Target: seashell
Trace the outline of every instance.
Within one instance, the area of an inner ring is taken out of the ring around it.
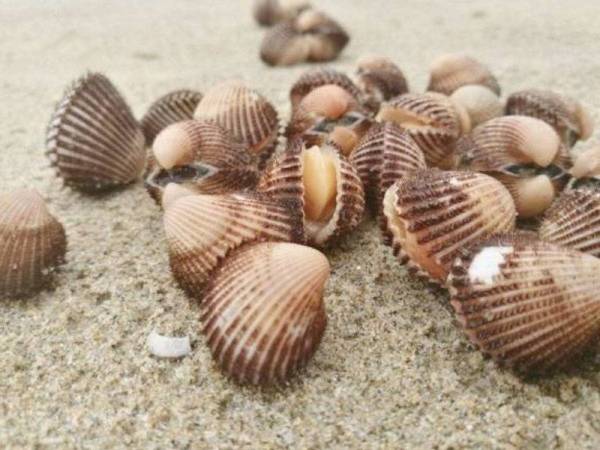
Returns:
[[[503,115],[504,107],[499,97],[491,90],[485,86],[477,85],[465,85],[455,90],[450,97],[454,102],[460,104],[467,112],[470,118],[471,124],[473,128],[480,124],[492,119]]]
[[[361,93],[359,89],[348,76],[341,72],[331,69],[326,69],[322,68],[310,70],[301,75],[293,85],[290,91],[290,99],[293,113],[297,107],[305,96],[313,90],[321,86],[328,85],[336,85],[342,88],[353,96],[358,103],[361,97]]]
[[[381,102],[389,100],[394,97],[407,93],[409,90],[407,81],[401,69],[397,66],[388,58],[379,56],[368,56],[360,59],[357,63],[357,71],[358,85],[365,96],[365,102],[371,110],[378,111]]]
[[[507,99],[506,110],[506,115],[521,115],[534,117],[543,120],[552,126],[557,132],[565,144],[572,147],[578,139],[585,140],[593,134],[593,120],[588,111],[577,101],[571,98],[548,90],[528,89],[511,94]]]
[[[560,196],[546,212],[539,231],[540,239],[568,248],[591,254],[600,258],[600,191],[584,189],[582,190],[572,190],[564,192]]]
[[[79,79],[66,91],[62,100],[58,103],[48,127],[46,139],[47,153],[52,165],[56,167],[57,173],[67,185],[85,191],[95,191],[104,190],[125,185],[134,181],[140,176],[144,168],[146,154],[144,145],[145,141],[141,128],[125,101],[110,81],[101,73],[88,73]]]
[[[460,54],[446,54],[437,58],[432,64],[430,68],[430,80],[427,90],[442,93],[447,95],[451,94],[460,87],[467,85],[481,85],[488,88],[499,96],[501,92],[500,87],[496,79],[487,67],[475,59],[466,55]]]
[[[293,19],[304,10],[310,8],[310,3],[303,0],[255,0],[253,6],[253,15],[258,24],[265,26],[271,26],[283,21]]]
[[[491,356],[499,365],[511,367],[522,372],[539,372],[566,366],[590,344],[597,341],[600,330],[600,299],[597,289],[597,279],[600,272],[600,260],[592,256],[544,242],[512,236],[501,236],[492,238],[474,246],[456,261],[449,277],[452,295],[451,301],[458,319],[470,340],[485,354]]]
[[[345,30],[335,21],[324,13],[310,8],[301,12],[295,19],[277,24],[265,34],[260,51],[260,57],[266,64],[274,66],[278,65],[282,66],[296,64],[307,61],[314,62],[330,61],[336,58],[349,41],[349,37]]]
[[[198,120],[213,121],[228,131],[236,140],[247,145],[251,153],[258,156],[260,160],[266,160],[276,148],[279,131],[279,121],[277,112],[270,102],[257,92],[236,81],[228,81],[215,86],[207,92],[198,105],[194,113],[194,118]]]
[[[163,129],[169,125],[178,122],[192,119],[195,110],[202,97],[202,93],[192,90],[184,89],[170,92],[156,100],[149,108],[140,121],[144,133],[147,145],[151,146],[156,136]]]
[[[295,211],[302,211],[306,238],[310,244],[321,246],[355,228],[361,221],[364,209],[364,194],[361,182],[352,164],[343,157],[334,143],[327,143],[321,146],[313,146],[307,149],[305,143],[296,138],[289,143],[287,149],[272,162],[259,182],[258,191],[263,192],[275,199],[285,202]]]
[[[470,128],[468,114],[455,105],[447,96],[435,93],[426,93],[424,94],[405,94],[383,103],[377,116],[377,120],[393,122],[405,129],[415,141],[424,153],[428,165],[443,168],[450,168],[454,166],[455,145],[461,135],[468,132]]]
[[[327,319],[323,302],[323,290],[331,271],[326,257],[315,249],[295,244],[269,242],[248,246],[232,254],[217,271],[212,279],[202,306],[203,333],[214,358],[225,374],[237,382],[263,385],[286,381],[295,373],[307,364],[319,345],[327,324]]]
[[[61,223],[49,213],[43,200],[37,191],[32,189],[0,194],[0,297],[11,297],[29,294],[40,289],[46,284],[53,269],[64,262],[66,250],[66,238],[64,229]]]
[[[163,221],[169,249],[170,264],[174,277],[185,291],[193,297],[199,297],[206,282],[211,273],[230,252],[245,243],[269,240],[303,242],[303,229],[301,213],[290,209],[283,203],[255,193],[237,193],[220,195],[200,195],[184,196],[174,201],[165,210]]]
[[[565,186],[567,179],[567,153],[556,132],[546,123],[538,119],[524,116],[506,116],[493,119],[475,128],[472,133],[458,145],[462,165],[468,169],[489,174],[501,181],[512,193],[520,217],[529,218],[542,214],[551,204],[556,196]]]
[[[434,282],[444,284],[452,263],[462,250],[478,240],[500,233],[512,231],[515,227],[516,213],[514,203],[508,190],[492,177],[474,172],[446,172],[435,170],[417,170],[394,184],[386,192],[383,203],[383,212],[387,220],[388,231],[392,237],[392,249],[402,264],[409,263],[409,267]]]
[[[258,180],[258,171],[254,159],[242,144],[236,143],[223,128],[214,123],[189,120],[170,125],[158,134],[153,143],[152,156],[146,181],[146,188],[151,196],[160,204],[164,189],[169,183],[177,183],[194,192],[206,194],[219,194],[253,188]]]
[[[570,188],[580,188],[589,187],[595,189],[600,189],[600,145],[596,145],[579,153],[575,159],[572,167],[569,172],[573,178],[570,182]]]

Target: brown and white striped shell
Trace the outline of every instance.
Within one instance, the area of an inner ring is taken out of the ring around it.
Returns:
[[[140,121],[146,140],[146,145],[151,146],[156,136],[163,129],[169,125],[181,121],[192,119],[195,110],[203,95],[197,91],[185,89],[170,92],[157,99],[149,108]]]
[[[449,277],[452,296],[451,301],[459,321],[471,341],[485,354],[490,356],[500,365],[512,367],[522,372],[537,372],[566,366],[590,344],[596,342],[600,333],[600,295],[597,288],[600,260],[592,256],[545,242],[511,236],[499,236],[475,245],[455,262]]]
[[[66,250],[66,238],[63,226],[55,217],[50,214],[43,200],[37,191],[29,189],[0,194],[0,298],[17,296],[29,294],[41,288],[48,282],[51,271],[64,262]]]
[[[322,297],[325,284],[329,278],[330,268],[326,256],[312,248],[290,243],[262,243],[247,246],[231,255],[217,271],[211,281],[202,305],[202,315],[203,333],[214,358],[224,373],[239,383],[259,384],[264,385],[287,381],[293,374],[306,365],[318,347],[326,327],[327,319]]]
[[[308,148],[300,139],[289,142],[287,149],[274,160],[266,170],[259,184],[258,190],[267,194],[273,198],[284,202],[295,211],[302,211],[306,238],[310,244],[322,246],[355,228],[361,221],[364,210],[364,194],[362,184],[352,164],[344,157],[333,143]]]
[[[386,192],[383,204],[383,212],[387,220],[388,231],[392,237],[392,249],[402,264],[406,263],[420,275],[428,277],[433,282],[443,284],[446,279],[455,258],[467,247],[478,240],[500,233],[512,231],[515,227],[516,213],[514,203],[510,194],[502,184],[487,175],[471,172],[445,172],[434,169],[415,171],[394,184]]]
[[[233,140],[228,132],[215,123],[195,120],[187,120],[170,125],[160,132],[154,140],[152,155],[146,180],[146,188],[151,196],[160,203],[164,187],[170,183],[177,183],[196,192],[206,194],[219,194],[252,188],[256,185],[259,175],[255,159],[248,151],[245,146]]]
[[[521,115],[534,117],[543,120],[552,126],[557,132],[565,144],[572,146],[578,139],[585,140],[593,134],[593,120],[588,111],[577,101],[569,97],[561,95],[549,90],[528,89],[511,94],[507,99],[506,110],[506,115]]]
[[[568,179],[567,172],[569,164],[568,154],[558,135],[551,126],[541,120],[525,116],[506,116],[493,119],[475,128],[472,133],[459,143],[461,164],[467,169],[490,174],[503,183],[512,194],[520,217],[527,218],[539,216],[551,205],[555,197],[564,187]]]
[[[47,131],[46,139],[47,155],[66,185],[85,191],[98,191],[126,185],[134,181],[142,174],[146,157],[144,136],[142,130],[122,96],[108,79],[100,73],[88,73],[73,83],[67,90],[55,109]]]
[[[381,103],[395,97],[409,92],[408,83],[401,69],[388,58],[380,56],[369,56],[361,58],[357,62],[357,83],[364,95],[365,104],[373,111],[377,112]]]
[[[488,88],[480,85],[465,85],[455,90],[450,97],[454,102],[459,104],[468,112],[471,122],[471,127],[474,128],[480,124],[496,117],[502,116],[504,111],[504,106],[498,95]]]
[[[546,212],[539,230],[539,235],[542,240],[600,257],[600,190],[582,189],[564,191]]]
[[[389,121],[395,123],[405,129],[412,137],[423,152],[429,166],[447,169],[455,167],[455,145],[461,135],[470,131],[470,120],[466,111],[455,104],[445,95],[434,93],[416,94],[410,93],[396,97],[389,101],[383,103],[377,116],[378,121]]]
[[[462,86],[475,84],[484,86],[488,88],[498,95],[502,92],[495,77],[487,67],[472,57],[462,54],[456,54],[446,54],[435,59],[430,68],[430,80],[427,90],[438,92],[449,95]]]
[[[173,275],[183,289],[194,297],[199,297],[205,284],[212,272],[230,252],[245,243],[270,240],[277,241],[303,242],[303,233],[302,218],[300,212],[289,209],[286,204],[255,193],[241,193],[221,195],[185,195],[172,202],[166,207],[163,221],[169,249],[170,264]]]
[[[292,113],[295,110],[305,96],[316,88],[326,85],[336,85],[342,88],[351,94],[357,102],[360,102],[361,94],[360,90],[346,74],[332,69],[321,68],[310,70],[302,74],[292,86],[290,93],[290,100],[292,107]]]
[[[265,26],[271,26],[283,21],[294,19],[302,11],[310,7],[310,2],[303,0],[254,0],[253,5],[253,15],[258,24]]]
[[[279,23],[266,32],[261,45],[260,56],[265,63],[272,66],[287,66],[304,62],[322,62],[334,60],[348,43],[350,38],[342,26],[323,12],[312,9],[308,9],[301,12],[295,19]]]
[[[276,148],[279,131],[279,118],[276,110],[270,102],[260,94],[237,81],[228,81],[217,85],[208,90],[198,105],[194,113],[194,118],[198,120],[212,121],[223,127],[238,141],[248,146],[251,153],[258,156],[260,160],[266,160]]]

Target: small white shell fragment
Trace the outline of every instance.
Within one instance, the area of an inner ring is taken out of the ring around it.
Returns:
[[[493,283],[495,277],[501,273],[500,267],[505,261],[505,255],[510,255],[513,251],[513,247],[486,247],[478,254],[474,258],[468,272],[470,281],[474,284],[479,283],[490,285]]]
[[[147,343],[150,353],[155,356],[161,358],[180,358],[189,354],[191,350],[190,340],[188,336],[182,337],[172,337],[160,335],[154,329],[147,338]]]

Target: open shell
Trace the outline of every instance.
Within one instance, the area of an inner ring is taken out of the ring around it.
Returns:
[[[378,121],[389,121],[395,123],[405,129],[411,136],[424,153],[428,165],[433,167],[448,168],[453,168],[455,164],[455,145],[460,136],[470,130],[470,123],[468,115],[460,106],[456,105],[446,96],[435,93],[427,93],[423,94],[404,94],[382,104],[377,117]]]
[[[394,97],[407,93],[409,89],[407,81],[401,69],[388,58],[379,56],[368,56],[360,59],[357,63],[357,83],[364,95],[366,105],[373,111],[378,111],[381,102],[389,100]]]
[[[173,202],[165,211],[163,221],[169,248],[170,265],[175,278],[183,289],[193,297],[199,298],[203,288],[211,273],[228,253],[245,243],[270,240],[282,241],[303,242],[303,234],[302,219],[300,213],[289,208],[285,204],[254,193],[211,195],[199,195],[185,196]]]
[[[439,57],[433,62],[430,68],[430,80],[427,90],[438,92],[449,95],[462,86],[475,84],[484,86],[488,88],[498,95],[501,93],[500,87],[496,79],[488,68],[475,59],[463,54],[447,54]]]
[[[313,90],[321,86],[328,85],[336,85],[349,92],[358,102],[362,96],[360,90],[348,76],[341,72],[331,69],[320,68],[307,71],[301,75],[293,85],[290,91],[290,99],[292,107],[292,112],[295,110],[305,96]]]
[[[499,180],[511,191],[520,217],[527,218],[539,216],[551,205],[555,197],[564,187],[568,179],[567,171],[570,164],[566,148],[553,128],[541,120],[525,116],[506,116],[493,119],[475,128],[472,133],[458,144],[462,166],[468,169],[490,174]]]
[[[330,271],[329,263],[323,254],[313,248],[287,243],[263,243],[245,247],[231,255],[218,270],[212,279],[202,306],[203,331],[214,358],[224,372],[238,383],[271,384],[288,380],[293,374],[306,365],[318,347],[326,327],[327,320],[322,296]]]
[[[145,162],[145,140],[142,130],[122,96],[104,74],[88,73],[76,81],[67,89],[62,100],[58,103],[48,127],[46,139],[47,154],[58,175],[64,180],[65,184],[84,191],[99,191],[121,186],[131,183],[141,175]]]
[[[578,139],[585,140],[593,134],[593,121],[588,111],[577,101],[571,98],[548,90],[528,89],[511,94],[507,99],[506,110],[506,115],[522,115],[534,117],[545,121],[555,129],[565,144],[572,146]]]
[[[449,279],[452,295],[451,301],[460,322],[470,340],[484,353],[490,356],[501,365],[508,366],[524,372],[537,372],[565,366],[591,343],[596,342],[600,332],[600,296],[597,289],[600,260],[592,256],[544,242],[512,236],[501,236],[492,238],[476,245],[455,262]]]
[[[466,247],[480,239],[485,238],[497,233],[510,232],[514,229],[516,214],[514,203],[508,190],[494,179],[486,175],[472,172],[443,172],[435,169],[415,171],[390,187],[385,194],[383,212],[386,217],[388,230],[392,237],[392,248],[401,263],[409,263],[409,267],[436,283],[444,283],[454,260]]]
[[[253,15],[258,24],[265,26],[271,26],[283,21],[293,19],[304,10],[310,8],[310,3],[304,0],[254,0],[253,5]]]
[[[53,269],[64,262],[66,250],[66,238],[64,229],[61,223],[49,213],[43,200],[36,190],[20,190],[15,192],[0,194],[0,297],[11,297],[29,294],[41,288],[46,284]]]
[[[258,180],[258,169],[254,158],[243,145],[234,141],[228,132],[215,123],[195,120],[187,120],[170,125],[160,132],[154,141],[152,155],[146,180],[146,188],[151,196],[160,203],[164,189],[170,183],[177,183],[195,192],[206,194],[219,194],[253,188]]]
[[[474,128],[478,125],[496,117],[502,116],[504,111],[504,106],[498,95],[488,88],[480,85],[465,85],[455,90],[450,97],[456,103],[460,104],[468,113],[471,121],[471,127]]]
[[[169,125],[181,121],[192,119],[195,110],[202,97],[202,93],[192,90],[184,89],[170,92],[157,99],[149,108],[140,121],[145,137],[147,146],[151,146],[156,136],[163,129]]]
[[[352,164],[343,157],[334,143],[327,143],[320,147],[314,146],[308,149],[302,140],[297,139],[290,142],[286,150],[274,160],[266,170],[260,181],[258,190],[287,203],[294,211],[302,211],[306,238],[310,244],[321,246],[355,228],[361,221],[364,209],[364,194],[362,184]]]

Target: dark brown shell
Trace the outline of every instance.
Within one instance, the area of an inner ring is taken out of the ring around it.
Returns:
[[[285,20],[289,20],[294,18],[304,10],[310,8],[310,3],[306,1],[297,1],[293,2],[289,1],[282,3],[278,0],[255,0],[253,6],[253,15],[258,24],[265,26],[271,26]]]
[[[358,84],[364,95],[365,104],[374,112],[378,111],[381,102],[389,100],[394,97],[407,93],[409,90],[408,83],[401,69],[390,60],[383,57],[367,57],[358,61],[357,66],[357,72]]]
[[[349,77],[343,73],[332,69],[321,68],[308,71],[301,75],[293,85],[290,91],[290,99],[293,112],[304,97],[310,92],[316,88],[321,86],[333,84],[338,86],[344,89],[348,92],[360,103],[361,93],[359,89]]]
[[[65,184],[84,191],[95,191],[104,190],[125,185],[134,181],[142,174],[145,162],[145,141],[142,130],[122,96],[104,74],[89,73],[76,81],[66,92],[63,98],[58,104],[48,127],[46,140],[47,154],[58,175],[64,180]]]
[[[145,136],[147,145],[151,146],[154,139],[158,133],[168,125],[181,121],[192,119],[195,110],[202,97],[202,93],[192,90],[184,89],[170,92],[157,99],[149,108],[140,121]]]

